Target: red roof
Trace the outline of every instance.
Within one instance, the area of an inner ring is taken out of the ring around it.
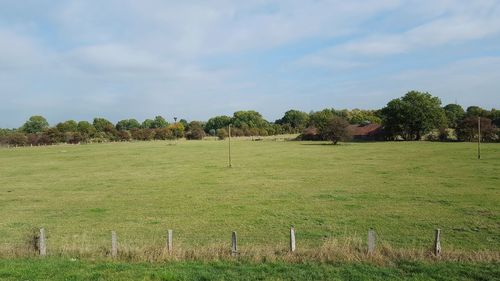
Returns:
[[[373,124],[361,125],[350,125],[348,128],[351,132],[353,136],[373,136],[377,134],[381,131],[382,127],[381,125],[372,123]]]

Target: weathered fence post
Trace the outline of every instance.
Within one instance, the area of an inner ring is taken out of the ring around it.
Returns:
[[[173,249],[173,230],[168,230],[167,239],[167,249],[170,255],[172,253]]]
[[[237,240],[237,234],[234,230],[232,233],[231,254],[232,256],[236,256],[238,255]]]
[[[374,230],[372,229],[371,228],[368,232],[368,254],[373,254],[375,250],[376,240],[376,235]]]
[[[113,231],[111,232],[112,236],[112,248],[111,255],[114,259],[117,255],[117,236],[115,231]]]
[[[441,229],[436,229],[435,234],[434,249],[434,253],[436,256],[440,256],[441,254],[441,248],[440,239]]]
[[[296,245],[295,234],[295,230],[293,225],[290,229],[290,251],[293,252],[296,250]]]
[[[46,256],[46,244],[45,229],[43,228],[40,229],[39,246],[39,252],[40,256]]]

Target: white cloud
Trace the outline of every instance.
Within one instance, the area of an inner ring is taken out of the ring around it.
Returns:
[[[498,1],[488,0],[467,1],[455,0],[427,1],[379,0],[367,1],[321,0],[305,2],[301,0],[277,1],[192,1],[132,0],[38,1],[0,1],[0,96],[2,100],[0,111],[9,118],[0,118],[0,127],[16,125],[32,114],[43,114],[53,121],[69,118],[89,118],[101,114],[113,120],[129,117],[143,118],[164,113],[199,119],[244,108],[260,109],[272,120],[290,106],[306,110],[332,106],[349,107],[375,107],[385,104],[387,99],[418,86],[445,96],[447,87],[473,103],[475,99],[494,104],[495,100],[484,95],[494,95],[499,81],[496,59],[490,57],[481,62],[457,64],[452,67],[439,62],[434,69],[415,71],[416,65],[410,64],[397,69],[408,76],[397,76],[391,71],[377,71],[388,65],[392,54],[404,54],[410,56],[419,51],[432,53],[434,49],[452,48],[468,43],[494,38],[500,33],[500,10]],[[476,48],[471,47],[469,56],[480,57]],[[376,72],[369,77],[359,75],[364,70]],[[480,89],[483,94],[471,95],[472,88]],[[442,86],[436,77],[444,77]]]

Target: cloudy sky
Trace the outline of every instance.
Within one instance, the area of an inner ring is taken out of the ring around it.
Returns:
[[[465,106],[476,104],[487,108],[500,107],[500,0],[431,0],[295,1],[225,1],[103,0],[70,1],[46,0],[0,0],[0,127],[19,127],[30,115],[43,115],[53,124],[67,119],[88,120],[98,116],[115,121],[126,118],[146,119],[159,114],[170,120],[175,116],[191,120],[205,120],[209,117],[245,109],[259,110],[268,120],[274,121],[290,108],[307,111],[325,108],[380,108],[390,100],[412,89],[430,92],[441,98],[444,104],[456,102]]]

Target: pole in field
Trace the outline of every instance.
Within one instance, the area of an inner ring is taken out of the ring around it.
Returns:
[[[374,230],[372,229],[370,229],[368,233],[368,254],[373,254],[375,250],[376,239],[376,235]]]
[[[229,163],[229,167],[232,167],[231,158],[231,125],[230,123],[228,129],[229,145],[229,154],[228,159]]]
[[[46,241],[45,230],[46,229],[42,228],[40,230],[39,242],[38,240],[39,246],[39,252],[40,256],[46,256]]]
[[[296,244],[295,233],[295,229],[293,225],[290,229],[290,251],[293,252],[296,250]]]
[[[173,250],[173,230],[168,230],[167,233],[167,249],[169,254],[171,254]]]
[[[115,231],[113,231],[111,232],[112,236],[112,243],[111,256],[114,258],[116,258],[117,254],[117,235]]]
[[[235,231],[232,232],[231,247],[231,255],[233,256],[237,256],[238,254],[237,239],[237,235]]]
[[[441,245],[440,241],[441,233],[441,229],[436,229],[435,234],[434,248],[434,252],[435,256],[440,256],[441,254]]]
[[[481,119],[482,118],[478,117],[478,159],[481,159],[481,151],[480,147],[481,141],[481,125],[480,121]]]

